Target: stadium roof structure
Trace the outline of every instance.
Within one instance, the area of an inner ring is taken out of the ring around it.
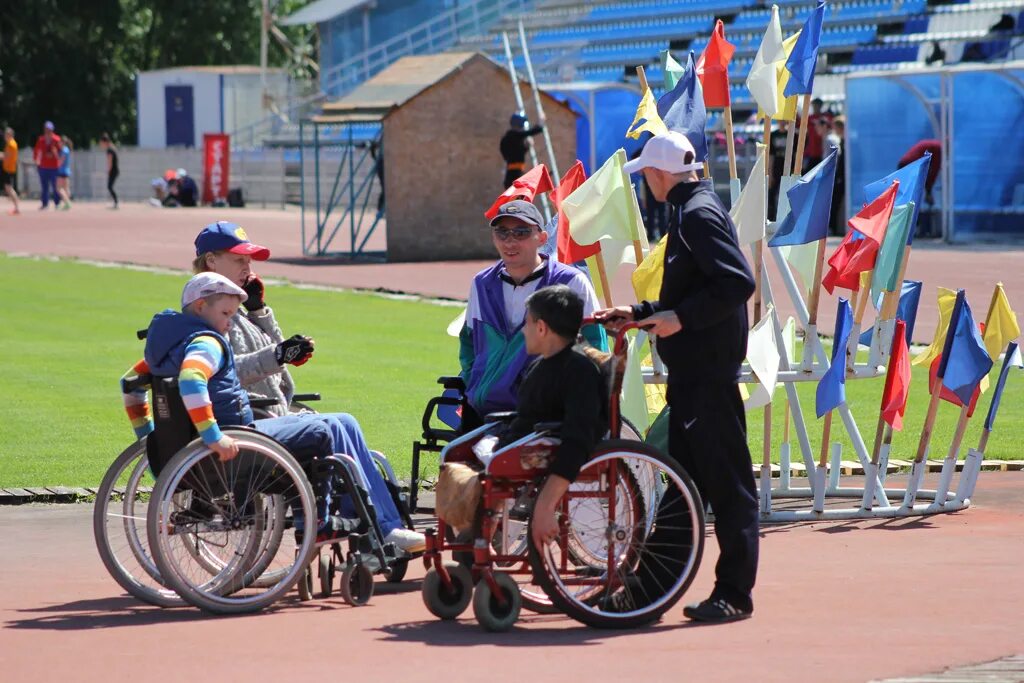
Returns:
[[[291,15],[278,22],[284,25],[305,25],[325,22],[354,10],[374,4],[374,0],[316,0]]]
[[[448,52],[436,54],[404,57],[359,86],[355,90],[336,101],[323,105],[323,121],[327,122],[333,117],[346,117],[350,120],[382,119],[395,109],[404,105],[428,89],[458,73],[470,62],[478,60],[507,75],[507,70],[482,53],[476,52]]]

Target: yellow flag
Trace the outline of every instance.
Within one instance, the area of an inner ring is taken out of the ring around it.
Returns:
[[[664,255],[668,237],[666,234],[655,246],[634,271],[631,279],[638,302],[645,301],[655,301],[659,298],[664,268]]]
[[[782,46],[785,58],[780,61],[776,61],[774,65],[777,84],[777,101],[776,112],[771,118],[778,120],[795,121],[797,112],[797,94],[786,98],[783,93],[790,77],[790,72],[785,66],[801,32],[801,30],[783,41]],[[759,110],[757,118],[764,118],[764,112]]]
[[[1002,283],[998,283],[993,294],[992,301],[986,319],[983,340],[990,357],[995,362],[1006,347],[1009,342],[1017,338],[1021,332],[1016,316],[1010,305]],[[981,380],[980,387],[982,392],[986,391],[989,385],[989,378],[987,376]]]
[[[667,133],[668,129],[658,113],[652,90],[648,89],[644,94],[637,109],[635,118],[625,136],[638,140],[642,132],[648,131],[655,135]]]
[[[956,297],[956,292],[939,286],[938,304],[940,317],[933,341],[927,349],[913,359],[912,365],[921,365],[928,366],[935,358],[939,357],[942,353]]]

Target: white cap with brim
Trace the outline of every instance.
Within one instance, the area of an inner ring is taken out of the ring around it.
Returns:
[[[183,288],[181,303],[183,309],[190,304],[200,299],[217,294],[222,294],[238,296],[244,302],[248,297],[247,293],[240,287],[222,275],[212,272],[203,272],[193,276]]]
[[[693,146],[685,135],[674,130],[654,136],[648,140],[639,157],[624,164],[623,169],[628,175],[639,172],[646,168],[654,168],[671,173],[676,174],[703,169],[703,162],[684,163],[686,153],[689,152],[695,159],[696,153]]]

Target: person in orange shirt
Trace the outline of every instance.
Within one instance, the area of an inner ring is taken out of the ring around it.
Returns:
[[[0,157],[3,161],[0,165],[0,186],[14,204],[14,208],[10,212],[11,216],[20,214],[17,189],[18,147],[13,130],[9,127],[4,130],[4,146]]]
[[[48,206],[51,195],[56,209],[59,208],[61,198],[57,191],[56,182],[60,165],[62,142],[61,138],[54,133],[54,124],[50,121],[45,121],[43,134],[39,136],[34,147],[34,160],[37,165],[41,188],[41,199],[42,203],[40,209],[45,210]]]

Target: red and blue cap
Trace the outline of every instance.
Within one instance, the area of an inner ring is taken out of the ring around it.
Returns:
[[[195,241],[196,252],[197,256],[216,251],[224,251],[251,256],[255,260],[264,261],[270,258],[270,250],[266,247],[254,244],[249,240],[245,230],[236,224],[223,221],[218,221],[207,226],[200,232]]]

